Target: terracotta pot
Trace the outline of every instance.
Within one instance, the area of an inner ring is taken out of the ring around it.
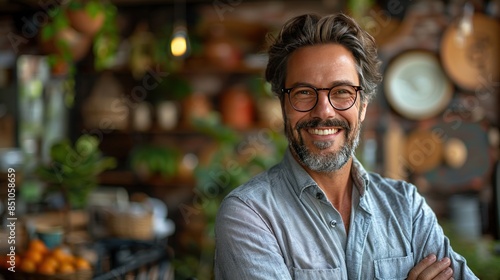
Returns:
[[[221,111],[223,123],[236,129],[248,129],[253,125],[255,112],[254,111],[254,104],[253,100],[251,96],[246,89],[242,86],[235,86],[230,88],[222,95],[221,104]]]
[[[83,34],[79,33],[74,29],[70,27],[59,30],[51,39],[45,41],[41,38],[41,48],[43,52],[51,54],[56,54],[63,55],[64,49],[57,43],[61,41],[67,43],[69,49],[73,60],[78,61],[82,59],[88,52],[92,44],[92,38],[88,37]]]
[[[90,37],[94,36],[98,32],[102,26],[105,19],[104,12],[100,12],[94,16],[90,15],[87,11],[83,10],[73,10],[69,9],[66,13],[71,26],[73,28],[77,31]]]
[[[182,126],[187,128],[191,128],[194,120],[199,119],[207,118],[212,110],[211,102],[207,96],[203,94],[194,93],[183,99],[182,104]]]
[[[68,74],[69,68],[68,62],[67,62],[62,59],[57,59],[51,67],[51,74],[54,76],[63,76]]]

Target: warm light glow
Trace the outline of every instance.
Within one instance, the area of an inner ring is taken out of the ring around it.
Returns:
[[[184,28],[180,28],[173,34],[172,39],[172,41],[170,41],[170,51],[174,57],[182,57],[186,56],[189,51],[189,44],[187,36],[187,33]]]
[[[185,55],[187,51],[187,42],[185,36],[182,35],[184,34],[176,34],[173,38],[171,42],[171,52],[173,56],[179,57]]]

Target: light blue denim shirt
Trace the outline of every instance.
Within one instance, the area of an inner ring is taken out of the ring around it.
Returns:
[[[231,280],[258,279],[272,280],[281,279],[405,279],[412,268],[427,255],[434,253],[439,258],[450,257],[455,279],[477,279],[467,266],[464,258],[453,251],[438,222],[434,213],[413,185],[405,182],[388,179],[366,171],[355,158],[351,172],[354,182],[350,231],[347,235],[339,212],[335,209],[315,182],[297,162],[288,150],[282,162],[231,192],[222,203],[217,217],[216,228],[215,278]]]

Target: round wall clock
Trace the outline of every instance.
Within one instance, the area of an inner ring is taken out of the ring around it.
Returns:
[[[389,64],[385,72],[384,92],[391,107],[398,113],[404,117],[414,120],[421,120],[431,118],[437,115],[443,111],[451,100],[453,90],[453,86],[442,69],[439,60],[436,55],[427,51],[414,50],[407,51],[395,57]]]

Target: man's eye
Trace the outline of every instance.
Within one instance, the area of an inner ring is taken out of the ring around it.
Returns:
[[[350,91],[347,89],[340,89],[332,91],[333,94],[337,96],[346,95],[350,95],[352,94],[351,91]]]
[[[303,88],[301,89],[297,89],[295,92],[296,95],[301,95],[305,96],[310,95],[314,95],[314,91],[311,89],[307,88]]]

